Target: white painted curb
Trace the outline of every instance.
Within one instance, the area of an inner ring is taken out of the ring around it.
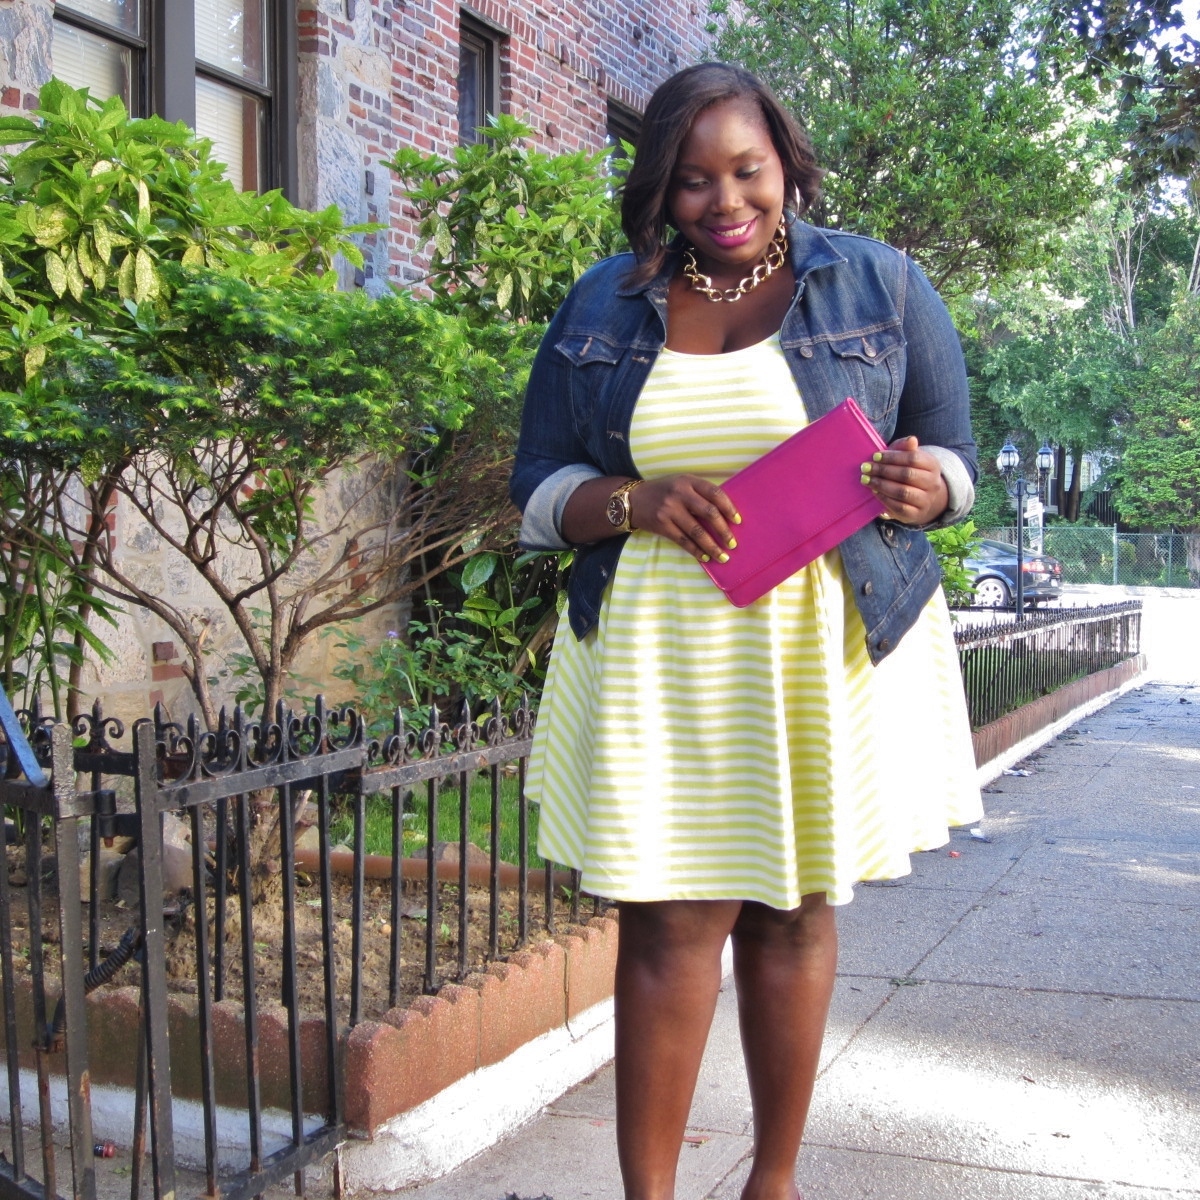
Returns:
[[[609,999],[588,1009],[567,1026],[557,1028],[524,1045],[501,1062],[473,1072],[414,1109],[383,1124],[368,1141],[351,1141],[341,1150],[344,1185],[349,1193],[395,1191],[444,1176],[535,1117],[545,1106],[607,1064],[614,1054],[613,1000]],[[722,976],[732,973],[732,944],[727,942],[722,955]]]
[[[97,1140],[110,1140],[123,1149],[130,1149],[133,1143],[135,1096],[133,1089],[94,1084],[90,1090],[93,1133]],[[203,1107],[200,1101],[172,1098],[172,1113],[176,1162],[181,1166],[203,1169],[205,1158]],[[240,1171],[249,1167],[249,1118],[247,1110],[217,1106],[217,1153],[222,1173]],[[291,1144],[291,1115],[283,1109],[267,1109],[262,1113],[263,1153],[267,1156]],[[65,1142],[70,1133],[66,1078],[59,1075],[50,1075],[51,1120],[55,1132]],[[30,1069],[20,1071],[21,1100],[26,1123],[35,1128],[38,1118],[38,1089],[36,1072]],[[324,1123],[322,1118],[313,1116],[305,1119],[306,1132],[319,1129]]]

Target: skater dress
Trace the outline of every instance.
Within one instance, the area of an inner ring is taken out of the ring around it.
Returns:
[[[688,553],[662,537],[636,530],[627,539],[592,632],[578,641],[564,616],[559,625],[537,723],[527,791],[540,806],[538,848],[543,857],[581,870],[583,889],[618,900],[747,899],[790,910],[807,894],[823,892],[833,905],[849,902],[856,882],[900,877],[910,871],[909,854],[946,843],[949,826],[979,820],[982,810],[957,656],[940,588],[892,655],[872,666],[862,625],[835,549],[742,610],[731,605]],[[661,351],[637,402],[629,435],[633,458],[644,479],[691,471],[719,483],[805,425],[807,415],[775,334],[759,344],[717,356]]]

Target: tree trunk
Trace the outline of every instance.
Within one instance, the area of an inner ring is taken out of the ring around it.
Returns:
[[[1067,510],[1066,515],[1067,519],[1073,522],[1079,519],[1080,500],[1082,488],[1082,446],[1076,445],[1071,447],[1072,469],[1070,485],[1066,503]]]
[[[1067,448],[1063,445],[1059,445],[1056,451],[1056,465],[1054,487],[1053,503],[1059,514],[1065,517],[1066,513],[1066,488]]]
[[[1183,533],[1186,552],[1187,569],[1193,580],[1200,578],[1200,531],[1191,531]]]

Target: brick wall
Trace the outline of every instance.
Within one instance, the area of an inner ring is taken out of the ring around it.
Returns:
[[[317,0],[304,4],[301,14],[301,203],[316,207],[335,202],[350,219],[386,223],[388,232],[366,238],[367,266],[356,282],[374,290],[419,278],[423,254],[411,213],[392,174],[379,164],[403,144],[449,156],[458,142],[456,79],[461,5],[449,0]],[[500,37],[500,108],[531,123],[536,147],[550,153],[605,145],[608,97],[640,112],[657,84],[679,68],[704,57],[708,44],[705,0],[667,0],[643,5],[484,0],[475,0],[466,10]]]

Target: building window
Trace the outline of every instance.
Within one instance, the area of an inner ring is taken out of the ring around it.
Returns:
[[[460,30],[459,70],[457,79],[458,103],[459,143],[465,146],[480,141],[479,127],[486,126],[488,117],[498,112],[498,79],[499,35],[465,13],[461,13]]]
[[[115,95],[120,96],[132,115],[144,115],[147,110],[145,89],[146,23],[142,0],[72,0],[55,5],[52,52],[55,76],[74,87],[85,88],[99,101]]]
[[[609,97],[607,101],[607,138],[609,145],[616,149],[624,141],[636,146],[640,133],[642,118],[635,110]]]
[[[265,159],[268,118],[272,97],[265,0],[203,0],[195,5],[195,127],[198,134],[212,139],[215,157],[227,164],[229,178],[239,190],[266,188],[269,179]]]
[[[215,157],[227,165],[229,179],[240,189],[281,188],[294,200],[296,191],[295,100],[297,63],[296,0],[62,0],[56,5],[53,62],[55,74],[74,86],[86,86],[97,100],[117,93],[136,116],[152,111],[168,119],[185,121],[213,143]]]

